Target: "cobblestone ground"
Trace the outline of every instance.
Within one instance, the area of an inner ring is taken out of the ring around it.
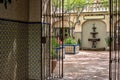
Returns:
[[[108,78],[109,78],[109,53],[108,51],[80,51],[79,53],[75,54],[67,54],[65,55],[64,64],[64,77],[61,79],[58,80],[109,80]],[[58,68],[58,67],[59,66],[55,67]],[[59,79],[55,79],[57,80]]]

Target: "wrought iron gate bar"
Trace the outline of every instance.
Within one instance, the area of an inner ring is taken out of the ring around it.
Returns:
[[[111,40],[110,49],[110,59],[109,72],[109,76],[110,80],[120,80],[120,62],[119,64],[120,60],[120,51],[119,53],[120,49],[120,40],[119,42],[120,36],[120,32],[119,34],[120,30],[120,20],[119,15],[120,17],[119,13],[120,15],[119,7],[120,5],[119,0],[110,0],[110,10],[109,8],[110,12],[110,39],[111,37],[110,42]]]
[[[62,0],[62,29],[64,26],[64,0]],[[63,49],[62,52],[62,78],[63,76],[63,66],[64,68],[63,63]],[[63,44],[62,42],[62,46],[63,48]],[[63,39],[63,34],[62,37]]]
[[[62,7],[58,7],[60,8],[57,12],[59,13],[52,13],[52,12],[51,10],[51,14],[43,14],[41,15],[45,18],[51,17],[51,24],[54,24],[55,22],[55,21],[59,20],[57,21],[61,20],[61,23],[58,23],[57,27],[59,27],[56,29],[59,29],[58,32],[59,32],[61,33],[57,33],[57,31],[57,30],[56,31],[53,25],[51,25],[52,32],[53,31],[54,32],[55,30],[55,34],[51,36],[53,37],[51,38],[55,38],[58,39],[59,37],[62,42],[62,44],[59,42],[59,43],[61,46],[58,47],[61,47],[62,46],[62,48],[57,51],[56,49],[57,57],[57,63],[56,67],[54,71],[51,75],[50,80],[55,80],[53,79],[57,80],[58,80],[58,79],[63,77],[63,54],[64,56],[63,52],[63,48],[62,50],[63,47],[63,18],[62,20],[63,16],[63,10],[61,14],[61,10],[63,9],[63,6],[64,0],[60,0],[61,2],[62,3],[57,5]],[[51,2],[51,4],[51,8],[49,9],[53,10],[52,7],[53,9],[52,4]],[[58,2],[60,1],[56,2],[56,3],[60,3]]]

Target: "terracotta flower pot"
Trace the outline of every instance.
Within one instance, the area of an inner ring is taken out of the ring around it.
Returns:
[[[52,74],[55,68],[57,63],[57,59],[51,59],[51,72]]]

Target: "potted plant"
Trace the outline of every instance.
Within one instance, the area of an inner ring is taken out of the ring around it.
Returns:
[[[52,48],[51,53],[51,72],[52,74],[56,66],[57,62],[57,55],[54,48],[53,50]]]
[[[77,44],[77,42],[74,38],[70,37],[68,37],[68,38],[64,40],[65,52],[66,53],[74,53],[74,54],[78,52],[79,50],[79,44]]]
[[[62,47],[62,41],[58,38],[60,37],[56,38],[54,38],[56,37],[52,38],[52,49],[55,49],[56,54],[60,56],[60,58],[64,57],[62,58],[65,58],[65,49],[63,45]],[[62,54],[62,52],[63,52],[63,53]],[[62,56],[62,55],[63,55],[64,56]]]
[[[58,38],[53,37],[52,40],[52,48],[56,48],[60,46],[60,44],[57,39]]]
[[[64,40],[64,44],[77,44],[76,40],[71,37],[68,37],[68,38]]]

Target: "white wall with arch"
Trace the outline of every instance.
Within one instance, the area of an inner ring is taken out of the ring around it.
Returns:
[[[105,22],[101,20],[89,20],[85,21],[82,25],[82,32],[81,37],[82,45],[81,43],[82,48],[91,48],[92,46],[92,42],[87,40],[90,38],[92,38],[92,36],[91,32],[93,32],[93,28],[92,30],[93,24],[95,24],[96,30],[97,33],[98,31],[98,34],[96,34],[96,38],[100,38],[100,41],[97,41],[96,48],[105,48],[107,46],[105,40],[105,39],[107,36],[107,26]]]

